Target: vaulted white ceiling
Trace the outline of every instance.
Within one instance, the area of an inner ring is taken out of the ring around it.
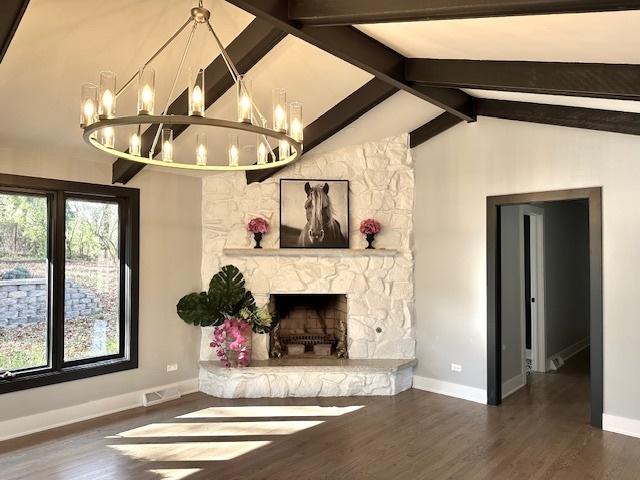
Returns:
[[[113,158],[85,147],[78,124],[79,85],[87,81],[97,82],[100,69],[116,71],[120,85],[187,19],[195,0],[32,0],[0,68],[0,147],[64,148],[74,155],[92,155],[111,163]],[[618,63],[640,63],[640,11],[531,16],[361,25],[357,28],[407,57]],[[252,83],[258,106],[269,112],[271,87],[287,88],[289,100],[303,101],[305,124],[311,122],[372,78],[369,74],[295,37],[288,36],[266,55],[246,76]],[[350,141],[354,143],[414,129],[438,115],[442,110],[401,91],[365,115],[369,127],[357,122],[324,144],[338,146]],[[475,90],[467,90],[470,96],[640,112],[640,102],[636,102]],[[205,0],[205,5],[212,10],[212,23],[226,46],[253,20],[253,16],[221,0]],[[185,31],[175,45],[154,62],[159,105],[176,97],[186,87],[186,69],[173,96],[169,98],[170,85],[186,40]],[[210,36],[202,29],[193,45],[187,64],[207,65],[219,54]],[[235,115],[234,91],[229,91],[208,109],[209,115],[233,119]],[[118,99],[118,113],[134,112],[134,87]],[[176,140],[177,148],[186,148],[195,142],[196,129],[192,127]],[[226,137],[220,135],[218,143],[211,138],[210,150],[222,156]]]
[[[99,70],[106,69],[116,72],[120,86],[186,21],[195,0],[56,0],[32,0],[0,68],[0,103],[3,113],[0,119],[0,148],[60,148],[72,155],[96,156],[110,163],[114,158],[87,147],[82,140],[79,125],[79,96],[81,83],[89,81],[97,83]],[[369,74],[295,37],[287,36],[247,73],[258,104],[265,113],[270,111],[272,87],[285,87],[289,99],[303,102],[305,123],[311,122],[372,78]],[[226,46],[253,20],[253,16],[221,0],[205,0],[205,5],[212,10],[212,23]],[[171,47],[155,61],[158,106],[164,106],[188,34],[186,30]],[[186,64],[208,65],[218,54],[210,34],[202,29],[194,42]],[[235,118],[235,91],[229,90],[207,110],[208,115],[231,119]],[[414,118],[403,127],[413,128],[435,116],[440,110],[421,100],[410,98],[415,114],[405,118]],[[135,111],[135,85],[118,98],[117,110],[119,115]],[[216,157],[224,155],[227,136],[211,134],[209,138],[211,155]],[[176,150],[195,144],[196,127],[192,127],[176,139]],[[186,87],[186,67],[171,101]]]
[[[407,57],[454,59],[546,61],[565,62],[624,63],[636,64],[640,62],[640,10],[617,12],[543,15],[464,19],[359,25],[357,28]]]
[[[357,25],[358,29],[409,58],[560,62],[640,64],[640,11],[542,15],[463,19]],[[473,89],[464,89],[473,97],[634,112],[640,113],[640,102],[554,95],[546,95]]]

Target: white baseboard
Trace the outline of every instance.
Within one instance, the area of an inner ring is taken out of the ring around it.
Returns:
[[[82,404],[12,419],[0,423],[0,441],[18,437],[106,415],[141,406],[143,393],[173,387],[178,388],[182,395],[198,391],[198,379],[194,378],[172,384],[155,387],[93,401]]]
[[[487,404],[487,395],[486,390],[455,383],[440,380],[427,377],[413,375],[413,388],[458,398],[483,404]]]
[[[526,385],[526,374],[520,373],[508,380],[502,384],[502,399],[504,399]]]
[[[572,357],[583,350],[590,346],[590,337],[586,337],[556,353],[552,355],[547,358],[547,371],[551,370],[550,366],[552,359],[559,356],[565,361]]]
[[[640,420],[633,419],[607,414],[602,415],[603,430],[634,437],[640,438]]]

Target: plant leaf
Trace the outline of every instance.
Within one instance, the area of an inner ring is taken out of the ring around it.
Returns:
[[[208,295],[211,306],[221,314],[235,314],[234,307],[242,301],[245,295],[245,282],[242,273],[233,265],[228,265],[223,267],[218,273],[214,275],[210,281]]]
[[[194,292],[182,297],[179,301],[176,307],[178,316],[183,319],[186,323],[198,326],[204,326],[217,325],[221,324],[211,307],[209,298],[206,292]]]
[[[244,308],[246,308],[253,312],[257,308],[256,305],[255,299],[250,291],[246,291],[241,300],[232,307],[232,314],[236,314]]]

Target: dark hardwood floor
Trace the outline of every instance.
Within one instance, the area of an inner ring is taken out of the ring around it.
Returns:
[[[0,479],[26,479],[246,479],[546,479],[640,479],[640,440],[598,430],[589,426],[588,383],[584,356],[572,360],[557,374],[535,375],[528,386],[507,399],[501,407],[490,407],[412,389],[395,397],[249,400],[222,400],[195,393],[173,402],[145,409],[140,408],[0,443]]]

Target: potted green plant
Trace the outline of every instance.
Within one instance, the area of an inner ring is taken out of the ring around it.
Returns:
[[[187,323],[197,326],[212,326],[217,327],[214,332],[214,337],[210,345],[217,350],[217,354],[220,359],[227,367],[236,366],[248,366],[251,356],[251,331],[261,334],[269,333],[277,323],[269,313],[266,307],[258,307],[251,292],[246,290],[244,277],[237,267],[228,264],[212,277],[207,292],[193,292],[181,298],[177,305],[177,314]]]

